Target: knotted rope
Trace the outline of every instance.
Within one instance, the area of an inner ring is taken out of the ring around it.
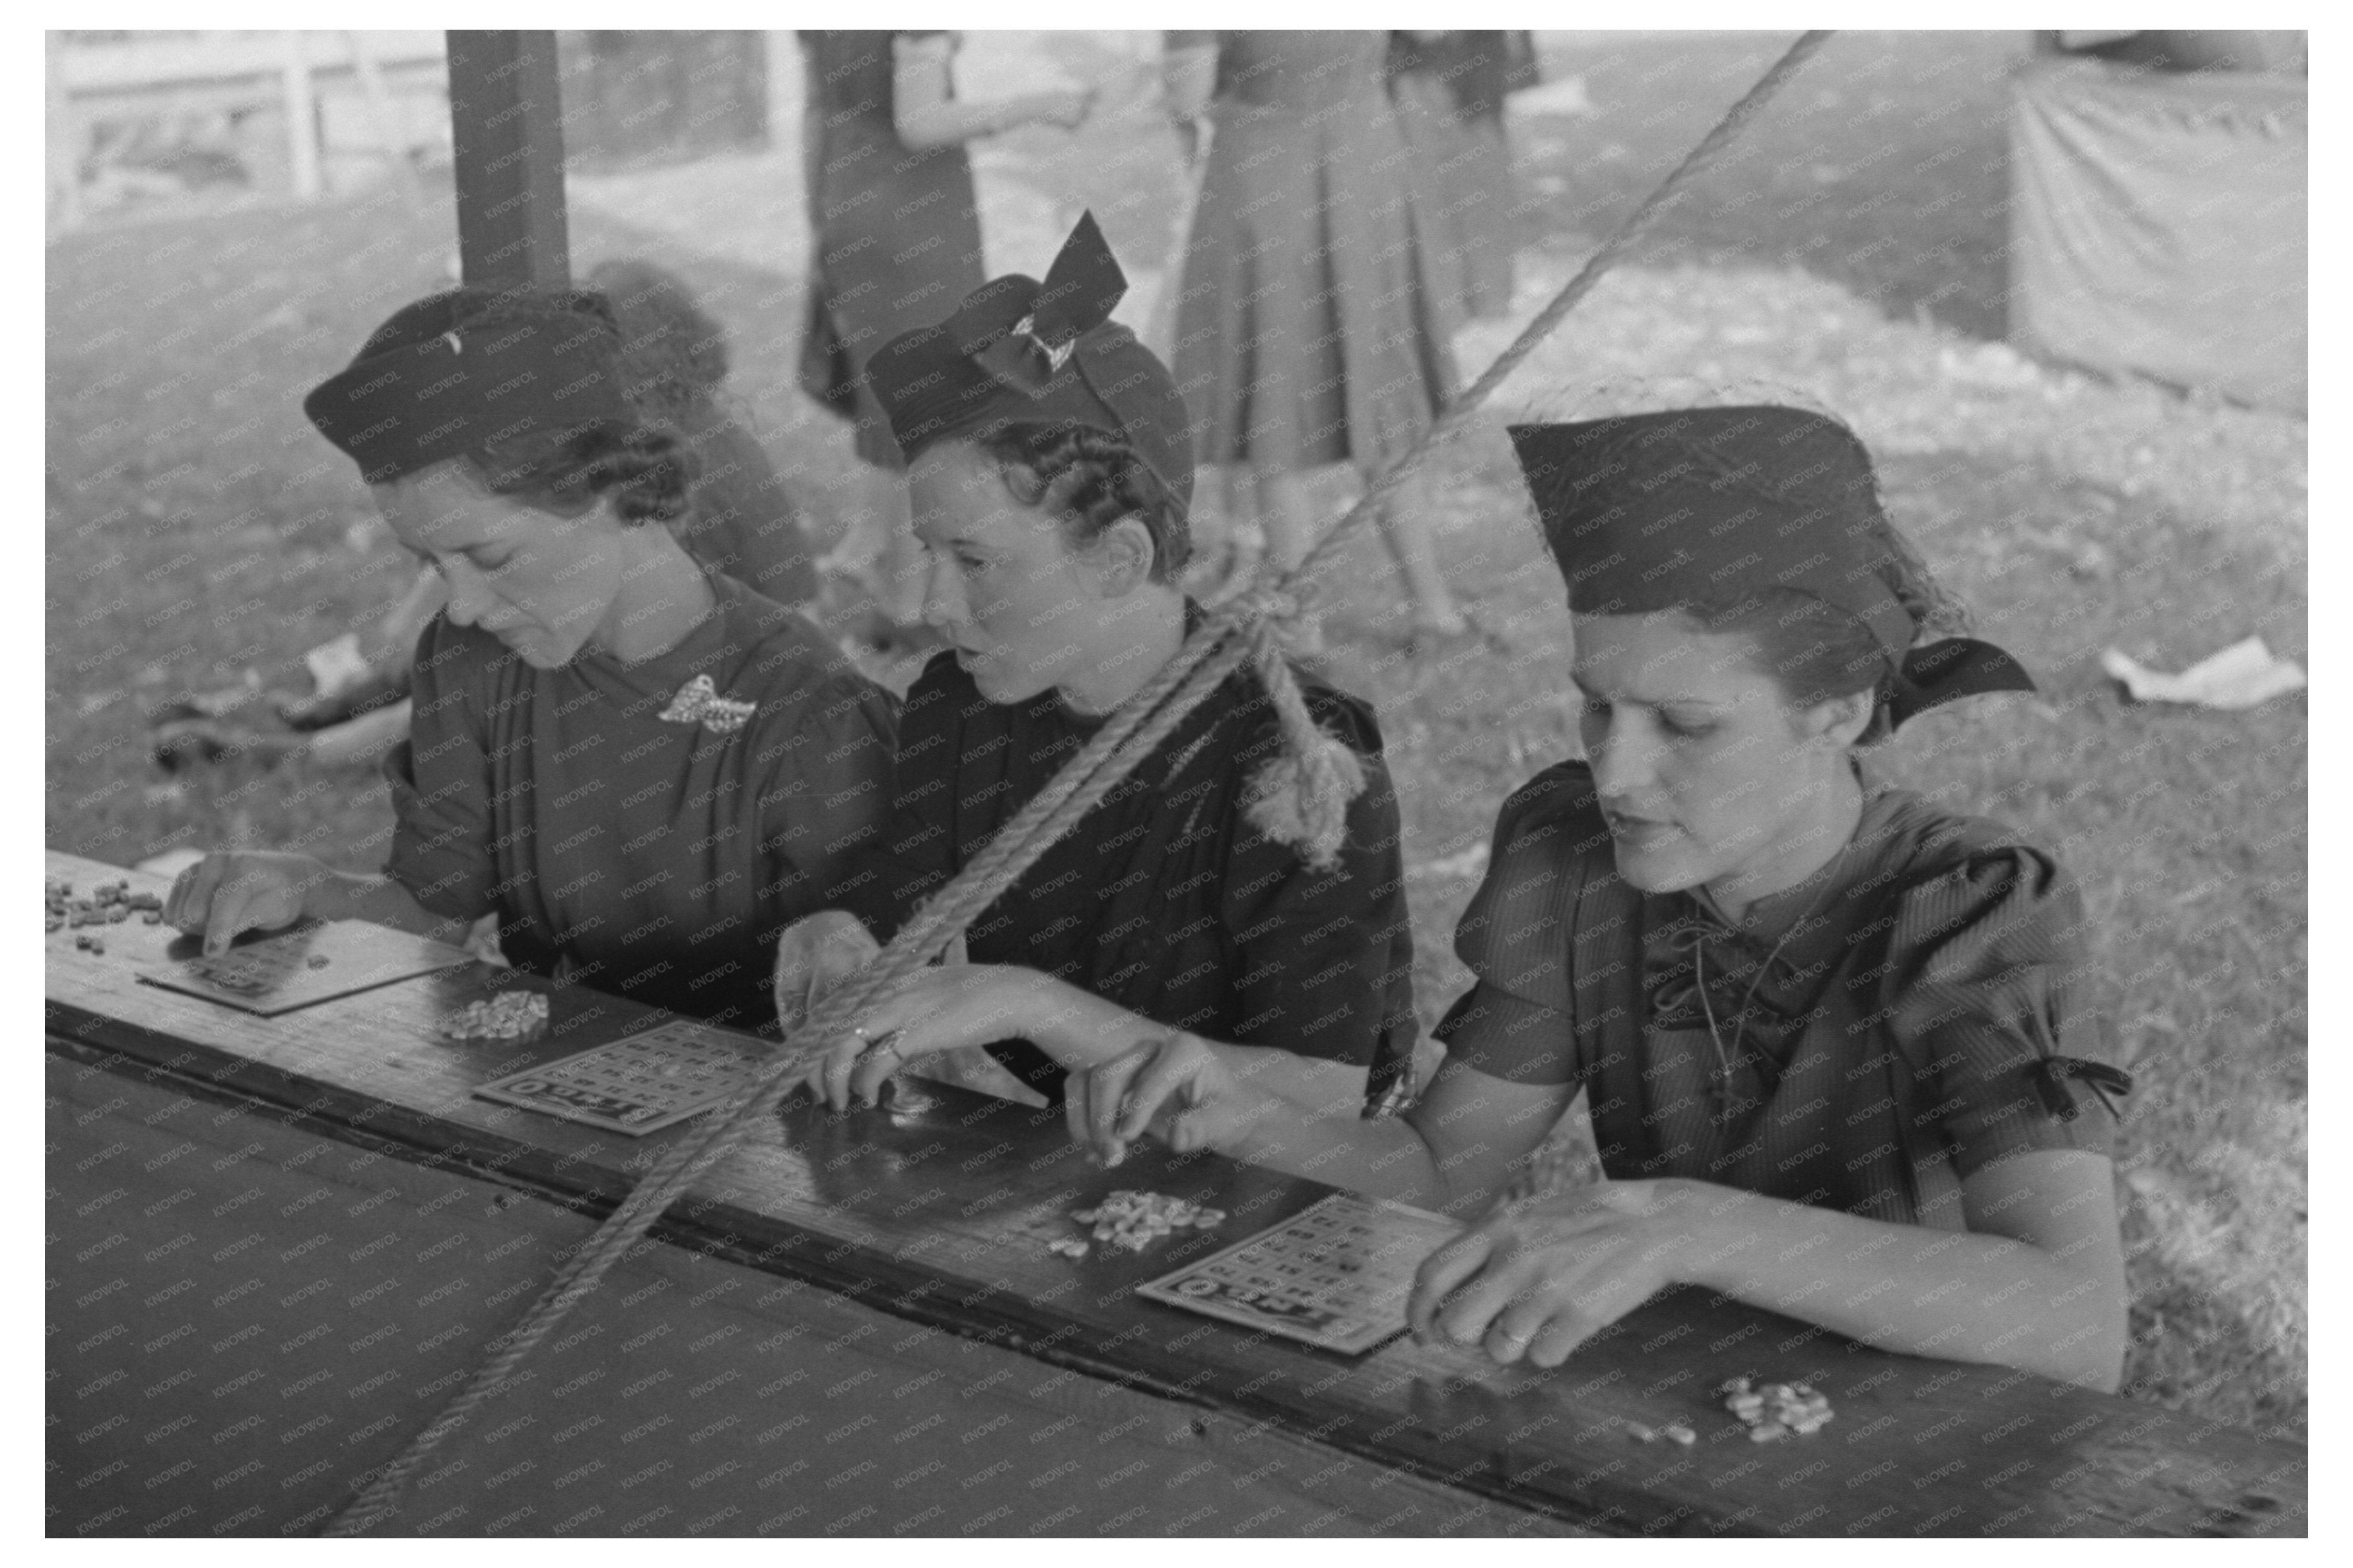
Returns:
[[[1252,659],[1292,742],[1302,724],[1320,736],[1272,633],[1299,611],[1294,588],[1396,489],[1403,474],[1437,445],[1458,436],[1479,407],[1623,255],[1666,205],[1715,161],[1830,34],[1813,30],[1801,36],[1608,239],[1473,384],[1450,403],[1421,437],[1282,578],[1251,587],[1211,610],[1174,658],[1132,697],[962,871],[922,906],[875,960],[825,997],[782,1043],[777,1066],[765,1081],[731,1098],[662,1155],[512,1328],[500,1336],[470,1380],[322,1531],[331,1537],[360,1535],[394,1512],[405,1485],[435,1450],[506,1384],[518,1365],[604,1278],[675,1201],[799,1087],[823,1047],[973,921],[1133,770],[1245,659]],[[1298,797],[1291,809],[1312,846],[1331,833],[1361,781],[1309,743],[1293,751],[1288,783]]]

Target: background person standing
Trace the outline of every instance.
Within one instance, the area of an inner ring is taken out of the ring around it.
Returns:
[[[804,391],[853,425],[856,454],[866,468],[845,506],[847,531],[825,564],[866,574],[881,613],[895,627],[919,627],[922,584],[913,574],[901,460],[885,417],[860,380],[867,360],[893,336],[937,319],[986,279],[975,187],[965,142],[1036,122],[1076,128],[1091,106],[1089,91],[1042,91],[977,103],[956,100],[951,70],[957,40],[952,32],[825,31],[801,33],[807,71],[804,152],[813,244],[808,312],[798,372]]]
[[[1233,31],[1168,34],[1165,68],[1171,116],[1188,121],[1208,107],[1214,133],[1184,260],[1174,371],[1193,418],[1198,461],[1251,469],[1272,567],[1288,571],[1303,559],[1317,529],[1310,471],[1347,462],[1367,479],[1422,433],[1456,384],[1449,320],[1418,233],[1406,148],[1385,88],[1386,35],[1378,32]],[[1397,491],[1378,520],[1410,598],[1411,632],[1417,643],[1445,643],[1471,630],[1440,574],[1428,531],[1427,491],[1417,484]]]
[[[1411,167],[1419,184],[1419,210],[1430,219],[1427,254],[1432,280],[1455,319],[1501,317],[1509,311],[1514,288],[1512,212],[1516,197],[1504,118],[1505,95],[1538,81],[1532,44],[1525,31],[1415,31],[1391,32],[1388,63],[1389,84],[1402,132],[1414,155]]]

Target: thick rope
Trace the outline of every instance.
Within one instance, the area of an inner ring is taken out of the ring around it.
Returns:
[[[1353,749],[1323,729],[1314,718],[1271,622],[1260,620],[1254,630],[1254,664],[1261,684],[1275,709],[1283,741],[1282,753],[1261,768],[1250,784],[1244,808],[1245,819],[1271,839],[1294,846],[1311,868],[1324,874],[1335,869],[1345,838],[1347,808],[1367,782],[1362,761]]]
[[[358,1536],[395,1512],[404,1486],[432,1453],[508,1382],[516,1367],[638,1242],[673,1202],[801,1085],[825,1046],[960,933],[1155,750],[1172,730],[1248,658],[1264,658],[1273,644],[1261,628],[1296,611],[1292,589],[1393,490],[1404,473],[1438,444],[1450,439],[1696,174],[1712,163],[1829,34],[1815,30],[1800,37],[1487,369],[1281,580],[1249,589],[1213,610],[1175,657],[1099,731],[960,873],[923,905],[876,959],[826,996],[783,1042],[776,1068],[763,1083],[727,1100],[659,1159],[596,1233],[576,1250],[466,1385],[322,1531],[327,1537]]]

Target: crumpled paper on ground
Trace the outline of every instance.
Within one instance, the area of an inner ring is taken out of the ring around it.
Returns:
[[[2306,686],[2306,671],[2295,662],[2275,658],[2260,637],[2251,637],[2221,650],[2176,675],[2147,668],[2114,647],[2104,651],[2101,663],[2107,674],[2121,683],[2135,700],[2179,703],[2227,710],[2243,710]]]
[[[361,650],[357,634],[349,632],[309,650],[301,658],[313,680],[315,694],[325,699],[338,696],[359,686],[370,678],[372,668]]]

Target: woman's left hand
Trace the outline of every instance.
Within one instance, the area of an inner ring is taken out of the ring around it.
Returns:
[[[1498,1214],[1436,1251],[1420,1266],[1407,1311],[1417,1342],[1482,1346],[1498,1363],[1525,1359],[1542,1367],[1556,1367],[1584,1341],[1678,1279],[1677,1262],[1695,1242],[1704,1213],[1701,1184],[1666,1181],[1604,1182]]]
[[[853,1098],[872,1105],[884,1080],[902,1067],[923,1056],[1035,1033],[1048,1005],[1036,973],[1013,966],[955,964],[924,970],[908,979],[897,993],[869,1009],[850,1032],[832,1041],[812,1080],[825,1103],[837,1113],[849,1109]]]

